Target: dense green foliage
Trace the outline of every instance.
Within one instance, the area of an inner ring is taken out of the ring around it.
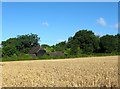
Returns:
[[[117,52],[118,46],[118,40],[116,36],[110,35],[106,35],[100,38],[100,52],[105,53]]]
[[[0,46],[0,63],[2,60],[2,48]]]
[[[119,37],[120,39],[120,34],[114,35],[108,35],[108,34],[101,37],[95,35],[92,31],[86,30],[81,30],[77,32],[76,32],[74,36],[73,37],[69,37],[68,40],[68,42],[62,42],[60,43],[55,45],[56,50],[55,48],[55,50],[59,51],[63,51],[67,56],[74,55],[80,56],[84,54],[91,55],[89,54],[94,54],[99,53],[97,54],[105,53],[118,54],[119,51],[120,53],[119,45],[120,47],[120,42]]]
[[[77,32],[74,37],[69,38],[67,46],[69,48],[71,48],[72,54],[79,54],[83,53],[87,54],[95,52],[97,52],[97,51],[99,48],[99,37],[95,36],[93,32],[91,31],[83,30],[81,30]]]
[[[54,57],[52,57],[48,55],[45,55],[40,57],[34,58],[37,59],[45,59],[50,58],[48,59],[64,58],[77,57],[92,56],[97,55],[95,56],[106,55],[119,55],[120,53],[120,48],[119,50],[120,44],[120,40],[117,39],[120,39],[120,34],[114,35],[108,35],[108,34],[101,37],[95,35],[92,31],[88,30],[81,30],[77,32],[76,32],[74,36],[73,37],[69,37],[67,42],[65,41],[55,44],[57,45],[50,46],[46,44],[42,44],[41,47],[45,49],[47,52],[47,53],[59,51],[64,53],[64,56],[58,57],[60,56]],[[11,38],[5,41],[2,41],[2,53],[3,59],[8,60],[15,60],[30,59],[28,60],[33,59],[28,53],[29,50],[34,47],[40,44],[37,42],[41,39],[35,34],[28,34],[26,35],[17,36],[16,38]],[[14,59],[11,59],[12,58]]]
[[[2,48],[3,46],[2,51],[2,55],[3,57],[7,57],[8,56],[9,57],[13,55],[20,55],[22,53],[28,53],[29,50],[33,47],[39,44],[38,42],[40,38],[39,39],[38,35],[34,34],[26,34],[28,35],[23,35],[19,36],[16,38],[11,38],[5,41],[2,41]]]

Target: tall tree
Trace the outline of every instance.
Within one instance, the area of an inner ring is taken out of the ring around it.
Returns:
[[[38,41],[41,39],[37,36],[39,35],[34,34],[30,33],[32,34],[22,35],[18,36],[17,39],[18,41],[19,39],[17,46],[17,48],[19,51],[27,53],[29,50],[30,49],[33,47],[37,46],[38,45],[39,45]]]
[[[2,49],[3,52],[3,56],[10,56],[14,54],[21,53],[28,53],[29,50],[33,47],[37,45],[39,45],[39,43],[38,42],[40,38],[39,39],[38,35],[34,34],[26,34],[28,35],[23,35],[19,36],[16,38],[11,38],[5,41],[2,41],[2,45],[3,51]]]
[[[64,51],[66,48],[66,41],[62,41],[64,42],[61,42],[55,45],[54,47],[55,51],[60,51],[64,52]]]
[[[117,49],[118,39],[113,35],[107,35],[109,34],[106,35],[101,37],[100,40],[100,51],[104,53],[109,53],[117,51],[118,47]]]
[[[81,30],[77,32],[76,32],[75,36],[72,37],[74,38],[70,38],[69,42],[68,40],[68,45],[72,45],[75,46],[80,47],[81,50],[82,48],[82,53],[91,53],[96,52],[99,48],[99,37],[95,36],[93,32],[91,31],[85,30]]]

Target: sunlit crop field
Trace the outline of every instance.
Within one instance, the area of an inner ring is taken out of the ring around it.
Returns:
[[[80,58],[66,59],[48,60],[42,60],[24,61],[19,61],[7,62],[3,62],[1,63],[2,69],[2,86],[6,87],[25,87],[23,86],[30,87],[53,87],[100,87],[104,86],[109,87],[114,86],[118,86],[118,56],[110,56],[106,57],[96,57]]]

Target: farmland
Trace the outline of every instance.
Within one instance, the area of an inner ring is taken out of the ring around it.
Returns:
[[[25,87],[23,86],[30,87],[100,87],[104,86],[109,87],[118,86],[118,56],[108,56],[104,57],[95,57],[77,58],[66,59],[48,60],[40,60],[22,61],[3,62],[1,63],[2,69],[2,86],[5,87]]]

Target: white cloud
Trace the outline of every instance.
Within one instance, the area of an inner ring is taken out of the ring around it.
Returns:
[[[100,32],[94,32],[96,36],[100,36],[100,38],[103,34]]]
[[[62,42],[66,40],[59,39],[61,40],[58,40],[58,42]]]
[[[107,24],[104,18],[100,17],[97,21],[97,23],[101,25],[102,26],[106,26]]]
[[[42,24],[43,26],[48,27],[49,26],[48,22],[42,22]]]

